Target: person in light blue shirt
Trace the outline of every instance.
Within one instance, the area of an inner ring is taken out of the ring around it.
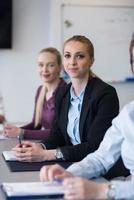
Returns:
[[[134,100],[127,105],[123,109],[117,117],[112,121],[112,125],[107,131],[102,142],[99,147],[95,152],[88,155],[81,161],[72,165],[65,171],[61,166],[57,165],[42,167],[40,174],[41,181],[42,180],[64,179],[63,184],[65,188],[65,199],[75,200],[76,199],[134,199]],[[101,176],[105,174],[114,164],[120,156],[120,154],[126,167],[130,172],[131,176],[128,178],[114,180],[114,179],[109,182],[103,182],[101,183],[97,182],[96,178]],[[130,45],[130,56],[131,66],[134,74],[134,62],[132,61],[134,58],[134,38],[133,38]],[[92,179],[94,180],[87,180]]]

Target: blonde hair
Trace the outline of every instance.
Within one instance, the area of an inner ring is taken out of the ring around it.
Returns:
[[[77,43],[77,41],[82,43],[86,45],[87,47],[87,49],[90,57],[94,62],[94,47],[91,41],[86,37],[82,35],[75,35],[65,41],[64,43],[63,50],[64,52],[64,49],[67,43],[71,41],[76,41]],[[96,77],[96,76],[91,70],[90,68],[89,70],[89,77]]]
[[[41,118],[42,116],[43,105],[45,101],[46,97],[47,89],[45,85],[43,85],[41,89],[37,100],[35,112],[35,120],[34,125],[35,129],[41,122]],[[55,48],[51,47],[46,48],[42,49],[39,53],[41,53],[48,52],[54,54],[56,57],[58,65],[61,66],[62,61],[61,60],[61,55],[59,51]]]

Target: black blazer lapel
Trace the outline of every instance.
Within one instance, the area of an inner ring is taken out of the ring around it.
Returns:
[[[64,98],[63,97],[62,108],[62,112],[61,110],[62,114],[62,119],[64,127],[64,130],[66,130],[68,119],[68,115],[70,100],[70,94],[69,93],[65,95],[67,96]]]
[[[91,94],[92,94],[94,82],[94,78],[93,78],[89,80],[86,87],[84,96],[82,106],[80,118],[80,122],[79,126],[80,138],[82,142],[82,136],[84,124],[85,121],[90,108],[90,105],[92,104],[90,104],[92,96]]]
[[[69,108],[70,104],[70,88],[71,84],[70,83],[66,90],[63,97],[62,104],[63,105],[60,105],[62,109],[61,112],[61,120],[60,118],[61,122],[61,124],[60,122],[62,128],[61,128],[65,136],[66,140],[70,141],[69,140],[69,138],[67,132],[68,115]]]

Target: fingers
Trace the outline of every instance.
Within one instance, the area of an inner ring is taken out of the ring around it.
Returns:
[[[17,159],[17,160],[22,161],[34,162],[35,161],[42,161],[42,152],[40,151],[45,151],[40,147],[42,146],[40,146],[35,143],[27,141],[22,141],[21,148],[19,143],[18,145],[17,143],[16,147],[15,147],[11,150],[15,151],[15,152]]]
[[[12,150],[17,151],[19,151],[19,149],[26,148],[28,148],[29,146],[29,148],[33,146],[33,143],[26,141],[22,141],[21,144],[21,148],[19,143],[13,148],[12,149]]]
[[[6,123],[4,125],[5,129],[9,129],[14,127],[10,124]]]
[[[8,136],[8,132],[12,129],[11,128],[9,124],[5,124],[4,127],[4,135],[7,136]]]
[[[76,189],[74,182],[75,178],[68,178],[63,181],[64,190],[65,194],[64,192],[64,198],[69,200],[73,200],[78,199],[78,196],[76,192],[77,190],[76,191],[77,187]]]
[[[59,165],[57,164],[54,165],[46,166],[45,165],[42,169],[41,167],[40,176],[40,180],[43,181],[52,181],[59,178],[60,176],[61,178],[60,174],[61,176],[64,172],[66,170]]]
[[[29,151],[31,151],[30,148],[25,147],[27,148],[23,147],[21,147],[18,145],[11,150],[15,151],[17,153],[25,153]]]
[[[48,171],[51,166],[49,165],[47,166],[43,166],[40,171],[40,179],[43,183],[43,181],[48,181],[49,180],[48,177]]]
[[[63,184],[63,185],[65,189],[65,199],[74,199],[72,200],[78,199],[82,199],[80,200],[86,199],[90,199],[88,195],[89,188],[87,191],[86,189],[88,182],[88,181],[82,178],[78,177],[74,177],[72,178],[68,178],[64,179]]]
[[[34,161],[34,158],[31,152],[31,150],[29,150],[26,148],[14,148],[15,152],[15,157],[16,155],[17,160],[21,161],[25,161],[30,162]]]
[[[36,144],[35,143],[28,141],[21,141],[21,146],[24,148],[32,147]],[[16,147],[19,145],[18,143]]]
[[[55,179],[59,179],[59,176],[58,175],[62,174],[64,170],[65,169],[60,166],[61,165],[56,164],[54,165],[52,165],[50,169],[48,171],[48,177],[50,182],[51,180],[51,182]]]
[[[32,143],[26,142],[22,142],[22,147],[20,147],[20,144],[17,144],[16,147],[15,147],[11,150],[15,151],[15,153],[17,160],[22,161],[26,161],[31,162],[32,160],[32,150],[33,152],[32,147],[30,144]]]
[[[20,130],[21,129],[17,127],[10,124],[5,124],[4,127],[4,134],[9,137],[15,137],[19,134]]]

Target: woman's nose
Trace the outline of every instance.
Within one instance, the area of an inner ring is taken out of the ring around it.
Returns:
[[[76,61],[75,57],[72,57],[70,60],[70,64],[72,65],[76,65],[77,62]]]
[[[43,72],[47,72],[48,71],[48,67],[47,66],[43,66],[42,70]]]

